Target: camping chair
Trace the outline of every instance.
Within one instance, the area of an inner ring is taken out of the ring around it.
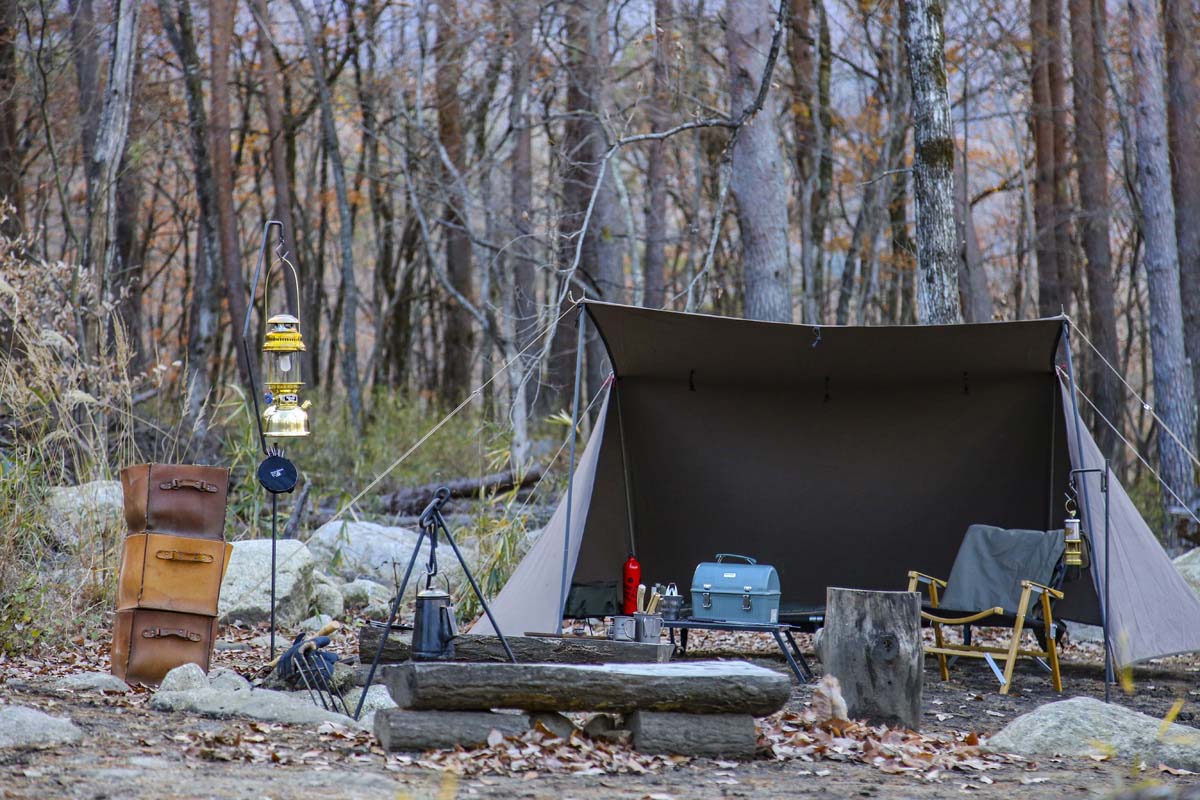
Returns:
[[[908,571],[908,591],[919,591],[920,584],[928,587],[929,601],[921,615],[934,629],[935,645],[924,650],[937,655],[942,679],[949,680],[949,657],[984,658],[1001,683],[1001,694],[1008,694],[1017,657],[1031,657],[1051,673],[1054,689],[1061,693],[1062,687],[1052,614],[1052,601],[1064,598],[1060,587],[1065,573],[1062,563],[1064,540],[1062,531],[1007,530],[985,525],[973,525],[968,528],[946,581],[915,571]],[[973,624],[1013,628],[1012,638],[1007,648],[970,644],[969,626]],[[943,636],[942,625],[964,625],[964,644],[947,643]],[[1020,642],[1027,625],[1040,625],[1032,628],[1041,649],[1023,649]],[[1002,672],[997,660],[1006,661]]]

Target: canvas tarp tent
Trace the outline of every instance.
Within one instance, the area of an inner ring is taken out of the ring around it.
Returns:
[[[695,565],[722,552],[743,553],[775,566],[781,576],[784,616],[821,608],[828,585],[882,590],[903,588],[907,569],[946,576],[969,524],[1045,530],[1061,527],[1071,466],[1103,467],[1103,459],[1084,426],[1076,433],[1073,409],[1056,367],[1065,319],[944,326],[844,327],[768,323],[589,302],[583,306],[607,347],[615,378],[575,472],[567,568],[572,590],[569,607],[577,613],[603,614],[595,598],[615,595],[626,555],[636,551],[646,583],[675,581],[686,593]],[[1200,605],[1115,479],[1110,500],[1112,637],[1122,664],[1200,648]],[[565,501],[491,607],[506,633],[557,630],[566,517]],[[1092,570],[1070,584],[1055,616],[1099,625],[1104,555],[1097,551]],[[1089,483],[1084,526],[1102,545],[1103,505],[1098,479]],[[491,630],[484,620],[473,631]]]

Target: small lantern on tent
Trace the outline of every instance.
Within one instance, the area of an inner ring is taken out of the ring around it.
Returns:
[[[1080,520],[1072,516],[1064,521],[1064,539],[1065,543],[1064,564],[1068,567],[1079,567],[1083,566],[1082,538]]]
[[[266,400],[269,406],[263,411],[264,433],[267,438],[280,438],[303,437],[310,435],[307,415],[308,402],[300,403],[299,394],[302,384],[300,369],[301,353],[305,351],[298,318],[289,314],[277,314],[268,319],[263,351],[266,362]]]

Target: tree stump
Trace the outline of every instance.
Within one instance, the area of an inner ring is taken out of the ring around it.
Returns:
[[[829,587],[827,591],[827,607],[822,645],[822,658],[826,673],[838,677],[850,717],[876,724],[900,725],[915,730],[919,728],[922,713],[923,661],[920,621],[920,595],[915,592],[864,591]]]

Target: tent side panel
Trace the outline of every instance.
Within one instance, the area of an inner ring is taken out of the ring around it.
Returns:
[[[1116,662],[1124,666],[1157,657],[1200,650],[1200,602],[1174,566],[1123,487],[1114,477],[1109,481],[1109,542],[1111,553],[1109,593],[1111,606],[1110,633]],[[1092,569],[1097,594],[1103,598],[1105,562],[1104,521],[1104,496],[1100,489],[1100,474],[1080,475],[1087,484],[1087,504],[1081,499],[1082,520],[1092,537]],[[1069,387],[1064,387],[1062,394],[1073,467],[1077,469],[1104,468],[1105,461],[1095,441],[1084,426],[1080,426],[1080,437],[1076,437]]]

